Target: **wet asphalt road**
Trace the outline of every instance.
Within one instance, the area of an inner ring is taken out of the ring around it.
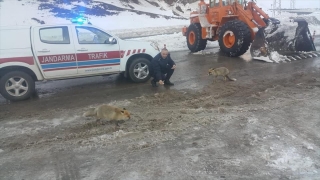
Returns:
[[[212,82],[212,77],[206,76],[207,70],[212,67],[218,67],[225,66],[231,71],[231,77],[235,78],[239,81],[249,81],[260,80],[266,77],[273,77],[290,75],[293,72],[309,69],[312,70],[318,70],[320,66],[319,62],[320,58],[314,58],[277,64],[278,63],[268,63],[260,61],[252,60],[249,53],[237,58],[231,58],[219,55],[218,49],[209,49],[205,50],[211,54],[201,55],[195,55],[188,52],[190,51],[170,52],[177,65],[177,67],[171,79],[176,85],[169,87],[162,86],[154,89],[149,82],[137,84],[129,81],[120,75],[103,76],[43,82],[36,82],[36,89],[37,92],[33,98],[29,100],[18,102],[8,102],[0,95],[0,110],[15,113],[23,108],[25,111],[43,110],[55,108],[67,108],[71,109],[101,103],[107,103],[111,101],[137,97],[143,94],[155,93],[172,89],[182,90],[185,89],[199,89]]]

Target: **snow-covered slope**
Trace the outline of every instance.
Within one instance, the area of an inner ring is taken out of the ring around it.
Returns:
[[[164,43],[171,51],[180,50],[187,50],[186,38],[181,33],[181,27],[189,24],[189,15],[191,10],[196,10],[198,0],[180,0],[177,2],[194,2],[192,3],[175,3],[169,4],[166,2],[176,2],[177,0],[87,0],[0,0],[0,26],[19,25],[24,25],[39,24],[42,20],[47,24],[70,23],[70,19],[77,16],[82,13],[86,15],[92,23],[122,37],[139,37],[139,39],[158,42],[161,47]],[[305,15],[309,22],[309,27],[312,32],[316,31],[317,36],[320,34],[320,13],[316,12],[309,15]],[[289,17],[297,17],[297,14],[283,13],[277,17],[284,25],[289,23]],[[268,10],[271,6],[263,0],[258,0],[258,5],[272,17],[272,12]],[[217,42],[208,42],[208,47],[218,47]]]
[[[190,7],[198,2],[191,4],[174,3],[169,5],[163,0],[102,0],[98,1],[88,0],[0,0],[0,26],[17,25],[23,25],[38,24],[42,21],[46,24],[69,23],[71,19],[77,17],[82,13],[89,18],[92,23],[108,30],[121,29],[131,29],[153,27],[165,27],[175,25],[184,25],[188,23],[188,19],[187,18],[190,12]]]

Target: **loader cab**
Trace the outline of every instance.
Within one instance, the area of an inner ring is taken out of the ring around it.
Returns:
[[[210,8],[217,7],[221,6],[220,5],[220,0],[210,0],[209,4],[210,6]]]
[[[208,19],[212,24],[216,24],[216,25],[220,24],[221,18],[225,16],[225,13],[228,7],[224,7],[226,6],[230,6],[234,2],[238,0],[210,0],[209,3],[209,8]]]
[[[229,5],[231,5],[237,0],[210,0],[209,4],[210,6],[210,8],[221,7]]]
[[[237,3],[241,4],[245,1],[243,0],[210,0],[209,4],[210,6],[210,8],[217,7],[225,6],[230,5],[231,5],[235,2],[239,2]]]

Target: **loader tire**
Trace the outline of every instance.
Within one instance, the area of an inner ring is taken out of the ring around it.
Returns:
[[[207,44],[207,39],[202,39],[202,29],[200,24],[198,23],[193,23],[189,25],[188,29],[186,34],[187,44],[188,47],[191,52],[197,52],[205,49]]]
[[[248,49],[252,41],[251,40],[251,33],[249,28],[248,25],[243,22],[239,20],[234,20],[227,22],[220,28],[219,35],[219,45],[222,52],[228,56],[233,57],[237,57],[243,55]]]

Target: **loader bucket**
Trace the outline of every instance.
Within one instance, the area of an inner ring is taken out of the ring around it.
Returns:
[[[257,32],[254,40],[251,45],[250,52],[253,59],[266,61],[267,62],[271,62],[288,61],[308,58],[311,57],[316,57],[320,56],[320,53],[316,52],[316,49],[314,44],[309,30],[307,21],[302,18],[296,18],[291,20],[291,24],[282,25],[274,19],[268,22],[268,26],[266,28],[262,28]]]

